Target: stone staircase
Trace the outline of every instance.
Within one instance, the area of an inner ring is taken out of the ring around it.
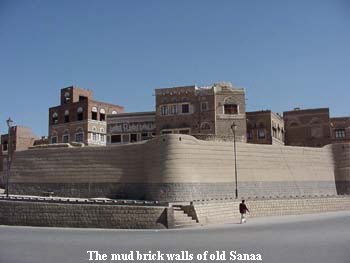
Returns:
[[[174,226],[175,228],[179,228],[195,226],[200,226],[200,225],[197,221],[187,214],[185,212],[182,208],[181,206],[173,206],[174,216]]]

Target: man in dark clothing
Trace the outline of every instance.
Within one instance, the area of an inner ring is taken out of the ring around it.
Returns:
[[[250,212],[246,205],[245,204],[245,200],[242,200],[242,201],[239,206],[239,210],[241,215],[241,220],[240,222],[241,224],[246,222],[246,214],[247,210],[250,214]]]

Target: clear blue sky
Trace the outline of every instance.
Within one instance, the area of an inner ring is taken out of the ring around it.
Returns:
[[[247,109],[251,111],[265,109],[281,112],[295,108],[330,107],[332,116],[350,116],[350,0],[296,0],[292,1],[270,0],[219,0],[215,1],[195,0],[158,1],[110,0],[68,0],[31,1],[0,0],[0,133],[6,133],[6,120],[10,115],[17,125],[30,126],[38,136],[47,135],[48,117],[48,108],[59,104],[60,89],[72,85],[94,90],[96,100],[123,105],[128,112],[154,110],[154,89],[182,85],[208,85],[221,81],[228,81],[237,86],[246,88]]]

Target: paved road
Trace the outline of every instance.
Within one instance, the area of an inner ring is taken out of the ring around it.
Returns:
[[[136,250],[141,252],[180,253],[187,250],[195,258],[191,261],[179,261],[183,262],[203,262],[196,259],[197,255],[202,255],[207,250],[210,254],[223,250],[225,254],[225,261],[230,261],[230,251],[236,251],[236,255],[245,253],[254,254],[261,254],[262,262],[277,263],[350,263],[350,211],[312,215],[285,217],[259,218],[251,219],[246,225],[232,224],[186,229],[156,231],[152,230],[110,230],[19,227],[0,226],[0,263],[42,263],[116,262],[111,260],[111,254],[129,254],[131,250],[136,260]],[[97,251],[101,254],[106,253],[109,260],[103,261],[89,261],[88,251]],[[176,262],[167,260],[165,255],[164,261],[147,261],[150,262]],[[205,262],[225,262],[217,260],[208,260]],[[234,261],[230,262],[248,262],[246,261]]]

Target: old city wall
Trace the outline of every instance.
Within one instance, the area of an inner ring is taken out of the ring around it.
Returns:
[[[12,192],[30,194],[40,194],[44,191],[53,191],[56,195],[93,197],[117,194],[117,197],[152,200],[185,201],[232,197],[234,193],[234,165],[233,144],[226,142],[215,142],[201,141],[187,135],[164,135],[147,142],[138,144],[104,147],[38,149],[14,153],[15,157],[12,165],[11,186]],[[277,197],[311,195],[336,195],[342,182],[349,182],[350,161],[349,156],[349,144],[312,148],[246,144],[238,142],[237,147],[238,187],[239,197],[253,197]],[[347,193],[348,188],[344,188],[343,193]]]

